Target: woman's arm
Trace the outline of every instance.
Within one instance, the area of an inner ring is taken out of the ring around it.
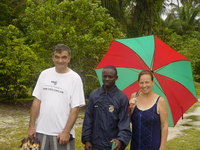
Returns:
[[[165,150],[167,140],[168,132],[168,120],[167,107],[166,103],[163,97],[161,97],[158,103],[158,110],[160,115],[161,127],[161,142],[159,150]]]

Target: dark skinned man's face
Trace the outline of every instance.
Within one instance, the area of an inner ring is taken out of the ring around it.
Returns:
[[[117,76],[115,70],[111,68],[107,68],[103,70],[102,75],[102,79],[104,86],[105,89],[109,90],[110,89],[115,85],[115,81],[117,80]]]

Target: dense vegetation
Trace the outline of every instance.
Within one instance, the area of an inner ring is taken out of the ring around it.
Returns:
[[[144,36],[154,34],[180,53],[192,61],[193,72],[195,81],[200,82],[200,33],[200,2],[197,0],[181,0],[176,3],[172,3],[171,0],[139,0],[1,0],[0,5],[0,97],[14,101],[18,98],[30,96],[30,94],[40,71],[48,67],[52,66],[51,57],[51,51],[53,46],[58,43],[65,43],[72,49],[72,59],[70,67],[81,75],[84,83],[84,87],[86,95],[93,89],[98,86],[98,82],[94,72],[94,68],[98,63],[106,51],[112,39],[120,38]],[[170,5],[172,9],[167,12],[166,5]],[[166,20],[162,19],[161,14],[166,14]]]

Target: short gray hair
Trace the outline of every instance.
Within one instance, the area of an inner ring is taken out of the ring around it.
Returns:
[[[69,47],[64,44],[58,44],[54,47],[53,52],[57,52],[60,53],[64,51],[67,51],[70,57],[71,55],[71,51]]]

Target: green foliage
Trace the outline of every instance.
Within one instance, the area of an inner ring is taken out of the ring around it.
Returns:
[[[172,5],[173,7],[172,11],[169,13],[165,21],[166,25],[171,28],[179,34],[185,34],[186,31],[198,31],[200,26],[200,4],[198,0],[181,0],[182,6],[181,6],[174,4]]]
[[[11,7],[9,7],[8,2],[8,0],[4,0],[0,1],[0,25],[6,25],[10,22],[11,22],[13,14],[12,13]]]
[[[182,6],[174,4],[171,5],[173,9],[171,11],[168,15],[165,21],[163,22],[165,26],[163,30],[159,33],[161,38],[173,48],[190,60],[191,60],[192,64],[193,73],[195,81],[200,81],[200,69],[199,71],[200,65],[200,53],[199,49],[200,45],[200,35],[199,33],[200,21],[199,17],[200,13],[200,4],[198,0],[181,0]]]
[[[118,21],[121,28],[123,32],[125,32],[128,37],[136,37],[145,35],[156,34],[159,32],[161,21],[160,15],[162,11],[163,5],[165,5],[165,1],[161,0],[154,1],[152,0],[101,0],[101,5],[106,8],[108,9],[108,13]]]
[[[15,20],[18,16],[18,15],[23,13],[25,6],[25,1],[27,0],[1,0],[0,3],[0,26],[6,26],[12,23],[14,18]]]
[[[63,43],[68,45],[71,49],[72,53],[71,68],[78,72],[81,76],[85,85],[85,89],[87,94],[94,88],[93,84],[96,83],[96,87],[98,83],[96,79],[84,75],[86,74],[95,75],[94,69],[97,64],[107,49],[112,39],[117,38],[121,38],[123,35],[119,30],[116,25],[114,19],[110,15],[106,13],[106,9],[100,7],[98,3],[93,0],[77,0],[75,1],[71,0],[59,2],[60,1],[47,1],[27,0],[27,7],[25,11],[25,15],[21,18],[23,27],[30,45],[34,47],[37,46],[38,49],[34,48],[34,52],[38,54],[38,56],[46,59],[46,63],[50,64],[51,53],[50,51],[55,44],[59,43]]]
[[[19,97],[27,95],[27,91],[30,86],[30,85],[34,83],[32,82],[35,77],[35,73],[37,57],[31,49],[24,43],[24,39],[21,37],[23,36],[21,32],[14,26],[13,25],[9,25],[9,26],[0,28],[0,64],[0,97],[4,97],[15,100]]]
[[[136,5],[134,11],[131,15],[132,15],[132,21],[129,30],[129,35],[130,37],[137,36],[150,35],[155,33],[155,31],[154,31],[160,24],[161,19],[160,18],[160,13],[162,9],[162,4],[163,0],[156,0],[158,1],[150,0],[136,0]]]
[[[200,36],[199,32],[195,31],[191,32],[187,32],[183,35],[182,36],[175,33],[171,33],[164,38],[166,38],[165,42],[180,53],[181,54],[190,60],[192,64],[192,67],[195,81],[200,81],[200,72],[199,67],[200,69],[200,53],[199,49],[200,45]]]
[[[200,83],[196,82],[195,81],[195,85],[197,96],[197,98],[200,98]]]
[[[129,6],[130,2],[128,1],[134,1],[132,0],[101,0],[101,6],[102,6],[107,9],[109,14],[118,22],[120,23],[119,26],[125,27],[127,23],[127,19],[125,14],[126,12],[126,8],[131,6]],[[124,28],[122,28],[122,30],[127,30]]]

